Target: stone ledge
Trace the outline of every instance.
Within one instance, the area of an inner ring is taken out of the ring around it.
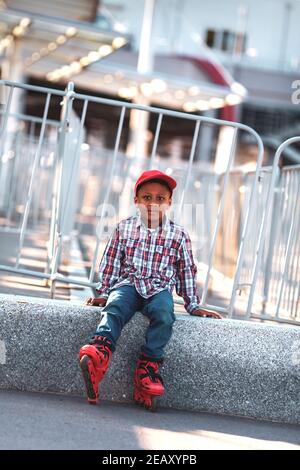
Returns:
[[[178,315],[172,338],[166,350],[166,358],[162,370],[167,393],[160,400],[161,406],[184,409],[243,416],[289,423],[300,423],[300,328],[281,325],[271,325],[233,320],[216,320]],[[68,302],[0,295],[0,388],[79,395],[84,395],[84,389],[77,358],[79,349],[93,333],[99,320],[100,312],[98,308],[74,305]],[[148,321],[138,312],[124,329],[120,339],[109,370],[101,385],[100,392],[103,399],[128,403],[132,399],[134,367]]]

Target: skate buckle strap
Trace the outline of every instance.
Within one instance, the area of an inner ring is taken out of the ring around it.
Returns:
[[[112,347],[112,344],[106,337],[102,336],[93,336],[90,342],[88,343],[90,344],[98,346],[103,346],[101,345],[108,347],[111,351]]]
[[[163,380],[160,374],[156,372],[153,366],[149,365],[149,363],[145,363],[147,364],[141,364],[141,368],[145,370],[147,372],[143,374],[140,374],[140,379],[142,379],[146,377],[150,377],[151,381],[156,382],[159,380],[163,385]]]
[[[102,336],[94,336],[89,343],[90,344],[94,346],[100,352],[104,355],[105,359],[109,359],[110,355],[112,352],[112,345],[111,343],[106,337]]]

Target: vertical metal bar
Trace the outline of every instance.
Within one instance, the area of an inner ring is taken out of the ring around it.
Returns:
[[[33,231],[36,226],[37,228],[39,214],[41,190],[42,180],[41,176],[42,170],[41,165],[40,168],[40,176],[37,180],[32,203],[32,223]],[[44,147],[43,152],[45,155],[45,149]]]
[[[228,309],[228,317],[231,319],[235,302],[237,288],[239,283],[240,275],[244,258],[245,245],[245,241],[249,233],[251,216],[252,216],[255,199],[257,196],[257,191],[258,179],[261,167],[263,156],[263,145],[261,141],[258,141],[258,156],[256,169],[248,206],[246,213],[244,225],[241,237],[240,246],[236,266],[236,271],[234,279],[230,302]],[[261,235],[265,232],[265,227],[264,225]]]
[[[265,305],[267,304],[269,297],[269,293],[270,285],[272,288],[272,267],[274,256],[274,252],[276,245],[276,239],[279,233],[279,221],[280,211],[278,211],[280,201],[278,192],[276,192],[276,188],[274,188],[274,196],[273,203],[270,209],[270,236],[268,244],[268,250],[266,258],[266,264],[264,270],[263,292],[263,296],[264,302],[262,314],[265,312]]]
[[[29,173],[30,169],[33,164],[35,152],[37,145],[35,141],[35,132],[36,124],[33,120],[31,122],[29,133],[29,139],[28,152],[22,153],[21,165],[22,171],[20,180],[21,179],[19,187],[21,187],[20,192],[20,199],[21,203],[25,202],[28,189],[28,179],[30,179],[30,175]]]
[[[58,150],[56,147],[54,154],[53,166],[52,175],[52,189],[50,197],[51,201],[51,211],[49,231],[49,239],[47,243],[47,261],[45,269],[45,274],[50,274],[51,263],[53,259],[54,255],[55,243],[55,228],[57,207],[58,185],[59,181],[58,174]],[[46,285],[49,285],[49,279],[46,279]]]
[[[287,224],[286,221],[291,219],[293,211],[293,205],[290,204],[289,197],[289,190],[291,183],[291,174],[288,172],[284,181],[284,206],[282,214],[283,214],[283,239],[284,243],[282,244],[281,245],[281,254],[285,259],[286,246],[289,236],[290,229],[290,225]]]
[[[277,188],[274,188],[274,197],[278,197],[279,202],[278,207],[278,223],[277,238],[274,242],[274,260],[272,264],[272,268],[273,272],[281,272],[280,247],[282,235],[282,223],[283,225],[282,214],[284,213],[285,199],[285,192],[284,188],[286,185],[285,183],[286,179],[284,173],[280,171],[280,176],[278,182]],[[279,285],[279,281],[276,276],[273,276],[271,287],[271,292],[269,295],[270,299],[270,303],[273,304],[275,298],[275,304],[277,300],[277,296]]]
[[[262,268],[259,272],[259,277],[260,283],[258,292],[261,296],[262,300],[262,306],[264,303],[264,282],[266,270],[267,254],[268,252],[267,239],[270,239],[271,233],[270,221],[273,215],[273,205],[272,203],[270,210],[269,222],[266,226],[266,232],[265,241],[263,245],[262,258],[261,266]],[[263,178],[261,186],[262,189],[261,198],[258,198],[259,204],[259,209],[257,213],[258,219],[256,220],[261,220],[263,213],[264,208],[266,203],[268,186],[269,179],[267,179],[266,172],[262,178]],[[259,230],[257,230],[257,236],[255,240],[253,253],[255,251],[255,244],[257,241]],[[257,223],[256,226],[260,226]]]
[[[297,313],[297,305],[299,301],[300,283],[299,269],[300,267],[300,243],[299,234],[300,226],[299,228],[300,222],[300,215],[299,206],[298,208],[298,216],[297,218],[298,222],[298,226],[296,230],[295,231],[296,236],[295,239],[295,244],[296,270],[294,278],[295,279],[295,283],[292,302],[291,311],[291,317],[292,319],[296,319]],[[297,185],[300,185],[299,176],[299,169],[296,174],[297,174]]]
[[[7,126],[12,99],[13,92],[14,90],[14,86],[11,86],[10,89],[8,98],[6,106],[4,113],[4,115],[2,127],[0,133],[0,158],[2,158],[3,151],[5,142],[5,138],[6,134]]]
[[[296,261],[295,284],[294,294],[292,304],[291,314],[291,318],[296,319],[297,315],[297,310],[300,297],[300,243],[299,232],[300,228],[299,225],[296,231],[295,250],[295,254],[297,261]],[[299,186],[300,184],[300,177],[299,179],[300,174],[299,169],[296,171],[297,181],[297,186]],[[300,225],[300,210],[298,206],[298,216],[297,220]],[[300,311],[298,311],[299,315],[299,320],[300,318]]]
[[[49,230],[49,238],[47,242],[47,261],[45,269],[45,273],[49,274],[52,260],[54,256],[55,242],[55,229],[57,206],[58,186],[59,182],[58,173],[58,163],[59,159],[58,157],[59,147],[60,146],[56,145],[53,154],[53,162],[52,169],[50,170],[48,199],[49,203],[49,210],[51,213],[50,217]],[[59,128],[56,128],[57,133],[56,137],[56,141],[60,140],[59,139],[59,134],[61,127],[61,121]],[[46,278],[46,284],[49,285],[49,280]]]
[[[25,235],[25,231],[27,226],[29,211],[32,198],[34,184],[35,184],[36,175],[41,152],[41,150],[45,129],[47,116],[50,102],[51,95],[49,92],[47,95],[45,106],[44,108],[43,119],[39,139],[37,150],[35,154],[34,160],[30,182],[24,214],[21,226],[21,231],[19,240],[19,244],[17,256],[15,266],[17,268],[19,267],[21,252],[24,240]]]
[[[14,86],[11,86],[9,92],[8,99],[6,105],[3,118],[2,119],[2,125],[0,133],[0,183],[2,187],[0,192],[1,194],[1,198],[3,201],[3,207],[6,208],[7,202],[7,191],[5,191],[7,175],[7,166],[9,163],[7,160],[6,164],[3,160],[5,149],[8,120],[10,116],[10,110],[13,96]]]
[[[286,248],[288,241],[289,236],[290,226],[286,221],[290,221],[292,217],[293,211],[293,206],[290,202],[289,197],[289,190],[291,183],[291,174],[288,172],[283,180],[284,187],[284,191],[282,217],[282,240],[279,244],[279,251],[278,249],[279,257],[279,271],[277,272],[281,272],[284,268],[285,259],[286,255]],[[278,281],[279,287],[279,292],[281,287],[281,280]],[[278,291],[276,291],[276,304],[278,299]],[[285,293],[285,284],[283,287],[283,293]],[[283,298],[284,301],[284,295]]]
[[[70,119],[70,115],[72,107],[72,102],[74,95],[74,82],[69,82],[67,88],[63,103],[60,132],[61,132],[58,144],[58,184],[57,199],[54,228],[55,238],[55,242],[54,253],[51,264],[51,277],[52,281],[50,290],[51,298],[54,298],[55,294],[55,276],[56,276],[60,260],[62,244],[62,218],[63,196],[63,190],[62,186],[63,176],[63,163],[64,163],[67,134],[69,131]]]
[[[100,241],[103,231],[103,219],[107,203],[109,199],[115,168],[120,141],[123,125],[125,114],[126,108],[122,106],[116,138],[113,157],[111,167],[108,184],[102,207],[99,224],[99,233],[97,234],[96,247],[95,247],[93,259],[89,278],[89,282],[93,282],[95,268],[97,260]]]
[[[208,289],[209,279],[213,261],[217,238],[223,212],[225,199],[225,195],[229,180],[229,173],[234,156],[235,152],[236,143],[237,137],[237,130],[235,127],[228,162],[224,178],[223,190],[219,204],[214,230],[211,243],[208,261],[208,268],[203,289],[201,300],[201,304],[204,304],[206,300]]]
[[[76,162],[79,157],[80,152],[81,148],[79,143],[81,139],[85,121],[88,103],[88,100],[84,100],[84,103],[81,118],[80,125],[77,137],[77,145],[75,154],[74,158],[74,162]],[[62,226],[63,226],[65,218],[67,205],[68,193],[69,195],[71,185],[73,180],[73,176],[75,165],[73,163],[68,183],[66,195],[66,200],[64,204],[64,208],[62,216]]]
[[[73,180],[73,176],[74,170],[77,164],[78,158],[80,158],[80,154],[81,148],[80,144],[87,110],[88,101],[84,99],[84,103],[81,118],[79,129],[77,132],[77,144],[74,157],[73,162],[67,183],[67,188],[63,196],[61,196],[61,207],[60,226],[61,228],[59,233],[61,234],[60,238],[55,250],[53,258],[52,271],[52,277],[54,277],[57,271],[60,258],[61,258],[63,235],[62,231],[64,228],[65,219],[67,210],[70,191]],[[53,280],[51,284],[51,297],[55,296],[54,295],[55,290],[55,280]],[[64,150],[64,154],[63,158],[65,158],[65,148]],[[62,180],[60,180],[60,187],[62,183]],[[55,230],[51,233],[54,234]],[[70,115],[70,109],[69,112]]]
[[[283,299],[281,303],[281,306],[283,310],[287,310],[288,308],[289,297],[290,291],[290,284],[289,280],[290,276],[290,270],[292,262],[291,259],[292,252],[293,246],[294,234],[295,230],[294,229],[292,234],[291,241],[291,251],[287,266],[286,273],[287,282],[286,282],[285,286]],[[292,172],[288,172],[290,176],[290,183],[288,187],[287,198],[287,202],[289,207],[293,214],[293,201],[290,196],[294,194],[294,173]],[[296,206],[295,208],[295,214],[296,212]],[[290,215],[289,218],[290,220]],[[286,223],[285,226],[287,225]]]
[[[47,182],[46,199],[46,210],[47,214],[50,213],[50,217],[46,218],[45,223],[49,225],[49,229],[50,229],[51,225],[51,219],[52,221],[51,213],[53,205],[53,195],[55,180],[55,173],[56,163],[57,153],[55,149],[53,150],[55,151],[51,150],[51,157],[50,164],[47,170],[48,172]],[[47,245],[49,248],[50,246],[49,244],[51,239],[50,234],[51,230],[49,230],[49,238]]]
[[[283,290],[284,285],[286,281],[286,277],[288,265],[290,259],[292,242],[292,238],[294,229],[295,221],[295,217],[297,206],[299,199],[299,195],[300,189],[299,185],[297,189],[297,194],[294,206],[294,210],[293,211],[291,224],[289,232],[287,246],[285,256],[284,265],[281,283],[275,316],[278,318],[279,314],[279,310],[282,298]]]
[[[242,233],[242,228],[244,224],[244,220],[245,218],[244,214],[245,208],[249,204],[249,200],[247,188],[248,182],[249,180],[249,185],[251,186],[252,173],[248,173],[243,175],[242,180],[242,186],[244,189],[244,191],[238,195],[239,207],[238,214],[240,214],[239,219],[239,223],[237,229],[237,236],[240,241]],[[246,284],[248,280],[249,274],[249,255],[252,251],[252,239],[248,239],[245,248],[245,257],[246,259],[244,264],[242,267],[240,277],[240,282]]]
[[[273,201],[274,191],[275,186],[278,175],[277,166],[273,165],[273,169],[270,184],[268,190],[267,200],[265,210],[263,215],[259,234],[257,247],[256,252],[254,257],[253,272],[252,276],[247,308],[246,314],[246,318],[250,318],[254,295],[254,291],[256,286],[258,272],[260,265],[261,256],[263,247],[265,232],[269,218],[270,209]]]
[[[203,261],[208,264],[209,255],[210,251],[210,242],[208,242],[212,239],[213,225],[213,220],[214,198],[208,196],[213,193],[215,198],[216,191],[214,189],[215,187],[219,187],[219,183],[220,175],[212,174],[211,178],[207,185],[207,190],[205,196],[205,223],[209,227],[209,231],[207,234],[207,239],[206,246],[205,255],[208,254],[207,258]]]
[[[293,245],[294,247],[295,230],[297,226],[297,221],[296,217],[297,209],[297,203],[295,202],[296,206],[294,207],[295,196],[297,193],[297,188],[295,185],[295,173],[292,171],[288,171],[290,178],[287,193],[287,200],[290,211],[289,212],[288,221],[295,217],[295,223],[292,237],[291,242],[291,254],[292,256]],[[282,308],[286,310],[289,308],[287,306],[289,301],[290,295],[290,290],[291,282],[289,282],[290,271],[292,263],[292,258],[290,257],[287,268],[287,278],[288,282],[286,283],[284,299],[284,302],[281,303]],[[285,224],[286,227],[289,224]]]
[[[154,161],[156,153],[157,145],[160,132],[161,125],[162,121],[163,114],[161,113],[159,113],[156,129],[155,136],[153,143],[150,161],[150,169],[154,167]]]
[[[20,153],[21,157],[19,159],[19,181],[17,186],[17,190],[16,197],[20,204],[25,205],[26,197],[28,189],[28,179],[30,178],[29,171],[31,167],[31,157],[34,153],[32,137],[35,125],[35,123],[31,121],[30,132],[30,138],[29,136],[30,141],[28,147],[28,151],[24,152],[24,148]],[[21,230],[22,219],[21,217],[20,222],[18,229]]]
[[[200,122],[200,119],[196,121],[196,123],[193,138],[192,145],[190,153],[189,160],[188,168],[186,176],[184,189],[182,193],[180,202],[179,207],[179,212],[180,218],[182,215],[183,205],[185,197],[189,184],[190,176],[194,158],[199,132],[201,120]]]
[[[12,174],[10,190],[10,195],[7,214],[7,219],[8,223],[10,223],[12,218],[13,210],[16,206],[16,195],[17,181],[19,166],[20,155],[22,147],[20,144],[21,136],[21,132],[19,131],[16,136],[16,148],[14,158]]]
[[[290,272],[288,277],[290,281],[288,286],[288,290],[287,309],[290,313],[290,319],[292,319],[292,313],[293,301],[296,287],[296,283],[294,281],[296,278],[296,265],[297,243],[297,237],[299,233],[300,224],[299,209],[297,202],[295,204],[295,214],[296,226],[294,231],[294,235],[292,245],[293,245],[292,249],[290,269]],[[297,189],[297,177],[296,173],[292,170],[293,182],[293,187],[291,192],[296,195]]]
[[[32,215],[32,223],[33,229],[37,227],[38,226],[38,222],[40,210],[41,197],[42,183],[42,179],[39,178],[37,182],[37,187],[36,187],[34,203]]]

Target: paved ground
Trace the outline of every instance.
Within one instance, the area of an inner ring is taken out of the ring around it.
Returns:
[[[300,449],[300,426],[261,422],[242,418],[212,415],[205,413],[190,412],[159,408],[154,414],[132,404],[125,405],[103,402],[96,406],[90,406],[81,398],[1,390],[0,395],[1,423],[0,432],[0,449],[69,449],[126,450],[139,449],[152,450],[245,449]]]

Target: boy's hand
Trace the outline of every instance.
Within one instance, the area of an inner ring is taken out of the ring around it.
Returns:
[[[222,319],[222,316],[217,312],[200,308],[199,309],[195,309],[191,314],[193,316],[206,317],[218,319]]]
[[[106,305],[107,301],[107,299],[102,297],[98,298],[90,298],[86,299],[85,304],[89,306],[95,306],[104,307]]]

